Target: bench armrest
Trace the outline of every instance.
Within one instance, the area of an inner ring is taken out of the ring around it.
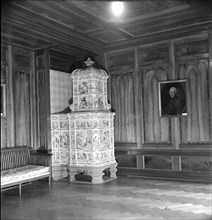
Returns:
[[[46,153],[31,153],[30,156],[30,164],[34,165],[49,166],[50,168],[51,164],[51,160],[52,154]]]

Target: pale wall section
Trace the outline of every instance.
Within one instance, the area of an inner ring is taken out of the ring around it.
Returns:
[[[69,100],[71,99],[72,95],[72,84],[71,75],[72,74],[63,72],[52,70],[50,70],[50,98],[51,110],[51,114],[60,112],[62,111],[70,105]]]

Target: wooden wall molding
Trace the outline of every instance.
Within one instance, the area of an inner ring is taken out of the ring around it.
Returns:
[[[173,145],[170,143],[144,143],[143,145],[143,149],[154,149],[158,150],[169,149],[173,149]]]
[[[196,181],[212,182],[212,172],[205,172],[179,171],[158,170],[145,169],[125,168],[123,168],[119,167],[117,173],[118,176],[130,176],[154,178],[162,178],[176,180]]]
[[[121,148],[115,147],[115,150],[117,153],[122,152],[126,152],[126,154],[130,155],[134,155],[153,156],[177,156],[182,157],[180,156],[189,157],[211,157],[212,155],[212,151],[211,149],[207,150],[203,150],[197,149],[199,150],[195,150],[179,149],[181,150],[173,149],[146,149],[128,148]]]
[[[125,148],[136,148],[137,147],[137,143],[135,142],[115,142],[115,148],[122,148],[120,149]]]
[[[179,145],[179,149],[182,150],[188,150],[195,151],[199,150],[197,151],[202,151],[206,150],[211,151],[212,149],[212,143],[191,143],[183,144],[183,143]]]

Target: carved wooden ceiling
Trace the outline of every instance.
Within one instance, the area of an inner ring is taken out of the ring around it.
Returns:
[[[88,53],[97,54],[103,54],[103,52],[110,50],[133,46],[139,44],[146,44],[155,40],[165,39],[170,39],[177,36],[182,36],[202,31],[202,33],[212,28],[212,15],[210,2],[205,0],[157,0],[123,1],[125,6],[123,15],[119,18],[115,18],[111,12],[111,1],[88,1],[54,0],[8,0],[2,3],[1,30],[1,38],[4,43],[18,46],[34,50],[45,48],[50,48],[53,50],[61,52],[77,57],[81,57]]]

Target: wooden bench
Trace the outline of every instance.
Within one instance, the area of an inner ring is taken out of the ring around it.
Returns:
[[[35,180],[42,179],[48,177],[49,179],[49,187],[51,184],[51,174],[52,170],[51,165],[51,154],[47,153],[39,153],[31,150],[27,147],[11,147],[9,148],[5,148],[1,149],[1,191],[15,186],[19,186],[19,194],[21,197],[21,188],[22,184],[30,182]]]

